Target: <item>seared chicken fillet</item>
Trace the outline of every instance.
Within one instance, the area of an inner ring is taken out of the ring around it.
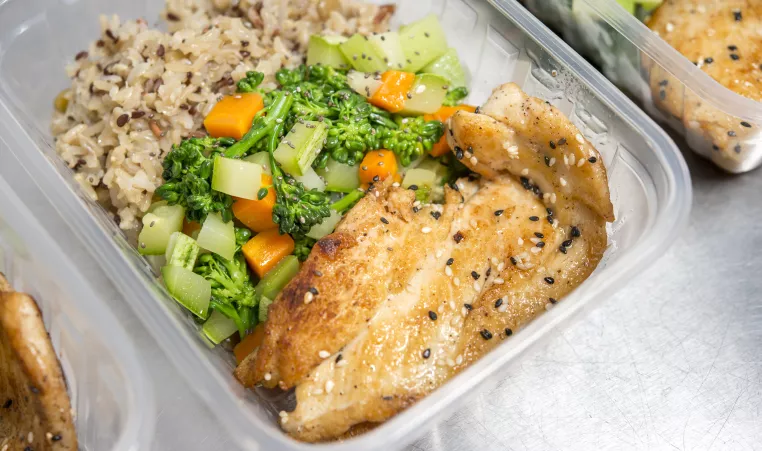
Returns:
[[[24,294],[12,292],[10,286],[0,272],[0,449],[11,451],[31,449],[38,450],[77,450],[77,439],[72,418],[70,402],[61,370],[43,323],[39,310],[33,299]]]
[[[296,389],[296,410],[282,417],[282,427],[299,440],[315,442],[339,438],[357,425],[383,422],[434,390],[583,282],[599,263],[608,243],[604,224],[614,219],[605,171],[599,154],[563,115],[547,103],[527,96],[516,85],[508,84],[497,88],[479,115],[459,111],[451,120],[448,139],[452,147],[464,152],[463,163],[482,176],[479,180],[459,180],[456,189],[446,188],[444,205],[418,205],[413,192],[385,183],[372,189],[340,223],[335,233],[319,241],[300,272],[270,307],[263,346],[240,365],[235,374],[245,384]],[[306,295],[313,287],[319,294]]]
[[[653,14],[647,22],[648,26],[672,46],[714,79],[727,88],[741,95],[757,101],[762,101],[762,32],[762,3],[757,0],[722,0],[697,3],[691,0],[666,0]],[[698,133],[713,144],[712,159],[726,169],[734,172],[741,169],[749,151],[743,141],[760,132],[751,125],[725,113],[704,102],[700,96],[684,87],[682,83],[659,66],[652,66],[650,72],[650,82],[655,104],[683,122],[688,132]]]

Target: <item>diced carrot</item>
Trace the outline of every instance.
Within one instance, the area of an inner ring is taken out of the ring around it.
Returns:
[[[235,346],[233,351],[238,364],[239,364],[248,356],[258,348],[262,343],[264,339],[264,323],[259,323],[250,334],[245,337]]]
[[[368,101],[372,104],[391,112],[397,112],[403,109],[407,96],[411,89],[415,80],[415,74],[407,72],[397,71],[386,71],[381,76],[382,84]]]
[[[446,122],[456,112],[461,110],[471,112],[471,113],[475,112],[475,107],[468,105],[459,105],[457,106],[443,106],[436,112],[432,114],[425,114],[423,119],[427,121],[436,120],[443,122]],[[437,157],[444,155],[450,151],[450,148],[444,135],[433,147],[430,153],[432,156]]]
[[[235,217],[254,232],[262,232],[276,227],[276,224],[272,221],[273,208],[276,202],[276,196],[273,186],[272,177],[267,174],[262,174],[261,179],[262,188],[268,187],[268,194],[262,200],[256,199],[238,199],[233,203],[232,210]]]
[[[195,221],[189,221],[185,218],[183,225],[182,233],[188,236],[192,237],[194,233],[200,230],[202,226],[199,222]]]
[[[396,157],[392,151],[386,150],[374,150],[366,154],[360,165],[359,172],[359,176],[361,183],[365,183],[369,184],[381,181],[390,176],[394,177],[398,172]]]
[[[294,241],[289,234],[280,235],[279,230],[275,228],[260,233],[255,236],[242,247],[242,251],[251,269],[261,278],[276,265],[280,260],[293,252],[295,246]]]
[[[216,138],[223,137],[231,137],[235,139],[240,140],[250,128],[256,113],[264,108],[263,99],[258,93],[242,93],[223,97],[212,109],[203,122],[207,131],[211,136]]]

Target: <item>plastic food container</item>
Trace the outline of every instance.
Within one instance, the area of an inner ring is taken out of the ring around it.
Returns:
[[[758,167],[762,162],[762,104],[737,94],[714,80],[618,4],[616,0],[523,0],[526,7],[546,24],[562,33],[566,42],[598,64],[605,75],[622,89],[640,100],[649,114],[683,134],[692,150],[732,173],[742,173]]]
[[[316,445],[299,443],[286,436],[277,425],[278,413],[289,399],[264,390],[246,391],[232,378],[233,359],[225,350],[208,348],[190,317],[157,282],[153,271],[102,209],[81,192],[67,167],[56,157],[48,127],[53,96],[67,85],[63,65],[98,33],[98,13],[117,13],[126,18],[146,17],[153,22],[162,1],[127,2],[115,0],[8,0],[0,4],[0,136],[6,137],[13,153],[45,195],[105,271],[173,363],[228,430],[230,440],[245,449],[282,450],[328,449],[335,450],[388,450],[403,446],[425,430],[424,426],[449,414],[473,392],[501,378],[503,368],[517,361],[525,351],[543,341],[552,331],[614,292],[666,250],[687,218],[691,199],[691,186],[685,163],[673,142],[638,108],[514,0],[413,0],[399,2],[395,21],[410,22],[432,12],[439,14],[451,45],[455,47],[470,72],[472,93],[470,103],[483,103],[494,87],[513,80],[531,94],[547,99],[566,113],[599,149],[608,168],[617,221],[610,228],[610,246],[603,261],[591,278],[561,303],[438,390],[388,422],[363,435],[344,442]],[[187,428],[205,428],[188,411]]]
[[[0,247],[0,268],[16,290],[30,294],[37,302],[65,375],[74,415],[81,450],[96,451],[104,450],[139,451],[148,449],[154,426],[149,423],[155,412],[152,389],[129,338],[117,319],[90,287],[87,281],[43,226],[66,228],[66,224],[50,209],[48,201],[23,172],[4,142],[0,140]],[[47,215],[40,207],[47,208]]]

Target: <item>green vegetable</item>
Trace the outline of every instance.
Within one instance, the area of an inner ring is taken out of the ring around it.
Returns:
[[[465,73],[461,65],[457,52],[454,48],[449,48],[446,52],[422,68],[421,72],[438,75],[446,79],[450,87],[462,87],[466,86]]]
[[[304,176],[294,176],[294,179],[299,182],[302,183],[306,190],[310,190],[314,189],[321,192],[326,190],[326,184],[324,180],[318,175],[312,167],[308,167],[305,171]]]
[[[420,20],[405,26],[400,27],[399,32],[402,47],[405,55],[406,61],[405,71],[412,72],[418,72],[426,65],[446,52],[448,48],[445,34],[435,15],[430,15]]]
[[[194,239],[180,232],[176,232],[171,235],[166,253],[166,261],[168,266],[178,266],[192,271],[201,249]]]
[[[433,188],[435,185],[437,176],[434,171],[427,169],[415,168],[407,171],[403,180],[402,185],[405,188],[415,185],[417,187],[416,192],[416,199],[422,202],[428,202]]]
[[[354,69],[364,72],[369,72],[384,71],[387,66],[384,60],[384,56],[378,53],[376,46],[372,45],[368,37],[359,34],[355,34],[345,42],[339,45],[341,51]]]
[[[357,166],[351,166],[343,164],[331,159],[326,164],[325,168],[318,169],[317,173],[324,178],[326,185],[326,190],[330,191],[347,193],[356,190],[360,185],[359,175]]]
[[[400,37],[397,32],[391,31],[390,32],[375,34],[368,37],[370,43],[384,62],[387,68],[391,69],[400,70],[406,65],[405,54],[402,48]]]
[[[233,259],[236,249],[236,244],[234,227],[232,222],[224,222],[218,213],[208,215],[202,226],[198,236],[197,242],[199,246],[214,253],[219,255],[223,258],[229,260]]]
[[[462,103],[462,102],[469,94],[469,90],[465,87],[460,87],[449,90],[447,94],[443,103],[443,105],[448,106],[456,106]]]
[[[281,260],[276,266],[265,275],[256,287],[257,294],[262,298],[275,299],[280,292],[299,271],[299,261],[296,256],[290,255]]]
[[[201,329],[203,333],[213,344],[217,345],[235,333],[238,329],[236,322],[218,311],[214,310]]]
[[[352,90],[366,98],[370,98],[378,89],[381,86],[382,82],[375,74],[356,71],[350,71],[347,76],[348,85]]]
[[[245,77],[237,82],[237,92],[241,93],[245,93],[258,92],[257,88],[262,82],[264,78],[264,74],[260,72],[248,71]]]
[[[307,65],[322,65],[337,68],[349,68],[349,62],[341,51],[339,45],[347,41],[347,39],[341,36],[326,36],[312,35],[309,41],[307,53]]]
[[[342,215],[335,210],[331,209],[331,214],[328,218],[324,219],[323,222],[312,227],[310,231],[307,233],[307,237],[317,240],[327,235],[332,234],[336,226],[340,221],[342,219]]]
[[[252,163],[260,165],[263,173],[268,175],[272,175],[270,167],[269,153],[265,151],[262,151],[246,157],[242,160]]]
[[[242,139],[225,150],[222,154],[228,158],[239,158],[249,153],[253,146],[274,136],[277,138],[282,129],[277,127],[283,123],[286,119],[294,101],[293,96],[287,91],[275,91],[269,99],[269,103],[266,108],[258,113],[253,122],[252,126]]]
[[[385,129],[382,134],[382,147],[393,151],[398,157],[403,166],[407,166],[425,153],[429,152],[435,143],[439,141],[444,132],[444,124],[438,121],[425,121],[422,116],[404,118],[400,116],[395,116],[395,121],[398,125],[398,129]]]
[[[213,190],[233,196],[251,200],[255,199],[261,183],[262,166],[242,160],[225,158],[217,154],[214,161],[214,166],[211,186]]]
[[[296,124],[287,135],[280,143],[274,153],[274,159],[281,164],[285,171],[295,176],[302,176],[316,158],[322,147],[327,134],[327,128],[325,123],[316,121],[305,121]]]
[[[409,97],[406,101],[401,114],[408,115],[418,115],[435,113],[441,106],[447,94],[448,84],[448,80],[436,74],[424,74],[417,75],[414,83],[410,91]]]
[[[191,271],[179,266],[166,266],[162,268],[162,274],[166,288],[173,297],[182,305],[198,317],[202,319],[207,319],[211,295],[211,285],[207,280]]]
[[[358,201],[364,197],[365,192],[360,190],[354,190],[343,197],[331,205],[331,209],[339,213],[343,213],[353,207]]]
[[[263,296],[260,302],[259,307],[258,318],[261,323],[267,321],[268,316],[268,312],[270,305],[274,302],[268,298]]]
[[[171,235],[175,232],[182,230],[185,213],[185,209],[181,206],[177,205],[172,206],[167,204],[167,202],[157,202],[152,205],[148,212],[142,219],[143,227],[138,238],[138,249],[141,254],[146,255],[161,255],[165,254]]]
[[[317,240],[309,236],[301,236],[295,240],[294,256],[296,256],[301,262],[305,261],[308,257]],[[323,224],[320,224],[313,227],[313,231],[317,227],[319,227]]]

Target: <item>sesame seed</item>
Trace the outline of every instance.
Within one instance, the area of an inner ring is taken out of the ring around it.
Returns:
[[[552,139],[549,143],[550,148],[552,149],[556,149],[556,145]]]
[[[504,212],[504,210],[500,209],[502,210],[496,210],[494,213],[495,216],[501,216]]]
[[[543,248],[545,245],[546,244],[542,241],[538,241],[540,242],[536,243],[536,247],[541,248]]]
[[[559,179],[559,183],[560,181],[561,186],[566,186],[567,184],[567,180],[566,182],[565,178],[562,177]]]
[[[304,293],[304,303],[307,304],[311,303],[314,299],[314,296],[312,292],[308,291]]]
[[[344,359],[336,363],[336,367],[344,367],[348,365],[348,361],[345,359]]]
[[[734,20],[737,21],[742,21],[742,12],[739,10],[735,10],[737,11],[733,11]]]
[[[549,301],[552,304],[556,304],[557,302],[557,300],[551,297],[550,296]]]
[[[503,299],[502,298],[498,298],[495,302],[494,306],[495,308],[499,308],[503,303]]]
[[[523,238],[519,237],[517,240],[517,242],[519,246],[523,246],[524,242]]]
[[[539,221],[539,217],[537,216],[531,216],[530,215],[529,220],[534,222]]]
[[[714,59],[712,57],[708,57],[703,61],[707,64],[710,64],[714,62]]]
[[[480,333],[482,337],[486,340],[489,340],[493,338],[493,337],[492,333],[488,330],[487,329],[483,329]]]
[[[471,275],[474,280],[478,280],[480,276],[476,271],[471,271]]]
[[[431,232],[432,231],[431,227],[423,227],[421,230],[422,233],[427,234]]]
[[[454,262],[454,257],[453,259],[452,257],[448,259],[446,263],[449,266],[453,264]]]
[[[267,372],[269,373],[265,373],[264,378],[265,381],[269,381],[273,378],[272,377],[271,373]]]
[[[460,286],[460,281],[458,277],[456,277],[453,279],[453,283],[457,286]]]
[[[728,136],[732,137],[736,137],[736,132],[731,130],[727,132]]]
[[[506,336],[511,336],[513,333],[513,331],[509,328],[505,328],[505,332]]]
[[[325,388],[325,392],[327,393],[331,393],[335,385],[333,381],[332,380],[328,380],[326,383]]]
[[[581,134],[580,135],[579,133],[575,135],[576,140],[580,143],[584,143],[584,140]]]
[[[735,61],[739,60],[740,58],[740,56],[736,54],[732,53],[734,54],[730,54],[730,58]]]
[[[481,286],[478,282],[474,282],[473,287],[475,291],[479,292],[481,290]]]
[[[501,271],[505,268],[505,264],[504,262],[500,262],[497,267],[498,272],[499,271]]]
[[[436,220],[439,220],[441,216],[441,213],[438,211],[433,211],[429,214]]]
[[[752,127],[751,124],[745,121],[743,121],[739,124],[742,125],[743,127],[750,128]]]
[[[7,399],[4,403],[2,407],[5,409],[9,409],[13,404],[13,400],[11,399]]]
[[[436,312],[432,311],[429,311],[428,314],[429,318],[433,321],[435,321],[437,320],[437,316]]]
[[[423,351],[422,356],[424,359],[428,359],[430,357],[431,353],[431,352],[430,348],[428,348]]]
[[[389,224],[389,222],[385,217],[381,217],[380,220],[381,222],[385,224]]]
[[[30,431],[27,436],[27,439],[29,443],[32,443],[34,440],[34,433]]]
[[[410,184],[412,185],[409,185],[408,189],[415,191],[418,190],[418,186],[414,184]]]
[[[556,159],[552,157],[551,159],[550,157],[550,160],[548,164],[549,167],[551,167],[556,163]]]
[[[455,361],[456,366],[457,365],[459,365],[463,362],[463,358],[462,355],[458,355]]]
[[[478,160],[476,156],[472,156],[469,161],[472,163],[470,164],[476,165],[478,162]]]
[[[529,170],[526,168],[524,168],[521,172],[521,174],[525,176],[529,174]]]
[[[597,158],[595,157],[590,157],[588,160],[589,163],[593,164],[597,162]]]
[[[438,260],[443,254],[443,250],[442,249],[438,249],[435,254],[435,256]]]
[[[581,236],[581,232],[579,228],[576,226],[572,226],[571,231],[572,238],[573,237],[579,237]]]
[[[564,254],[567,254],[567,248],[563,246],[560,246],[559,249],[560,252]]]
[[[510,260],[510,262],[514,265],[516,265],[518,261],[517,260],[515,257],[511,256],[509,260]]]
[[[283,418],[288,417],[288,412],[284,411],[280,411],[279,414],[280,417]]]
[[[727,49],[731,51],[735,51],[739,48],[735,45],[730,45],[726,48],[729,48]]]
[[[555,283],[555,282],[554,278],[550,277],[545,277],[544,280],[546,283],[551,285]]]
[[[538,247],[535,246],[530,249],[530,251],[531,253],[536,254],[540,252],[541,252],[542,249]]]
[[[322,350],[320,352],[319,350],[318,356],[323,359],[327,358],[331,355],[330,354],[328,351]]]
[[[565,240],[562,244],[562,246],[567,248],[572,246],[573,241],[570,238],[569,240]]]
[[[579,167],[583,166],[586,162],[587,161],[583,158],[580,158],[577,162],[576,166]]]
[[[459,243],[465,238],[462,232],[458,231],[454,236],[453,234],[453,238],[456,243]]]
[[[504,283],[504,279],[500,278],[495,278],[493,281],[494,284],[500,285]]]

